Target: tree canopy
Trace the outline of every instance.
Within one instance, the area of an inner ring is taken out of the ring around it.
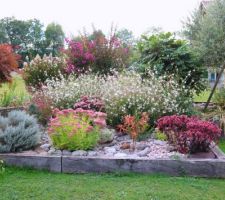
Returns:
[[[194,89],[198,92],[205,88],[202,80],[203,76],[204,78],[205,70],[201,65],[199,60],[195,53],[191,50],[190,46],[186,41],[175,38],[173,34],[169,32],[165,33],[160,33],[148,36],[144,35],[142,37],[138,44],[138,48],[140,52],[140,57],[139,62],[141,67],[139,69],[144,73],[149,69],[153,70],[157,75],[164,75],[168,76],[173,74],[177,80],[181,83],[185,85],[190,89]]]
[[[19,20],[14,17],[7,17],[0,20],[0,44],[10,44],[15,52],[21,55],[23,61],[27,55],[30,59],[35,57],[38,53],[41,57],[42,55],[51,53],[55,55],[59,48],[63,46],[64,34],[60,25],[53,23],[48,25],[44,33],[44,25],[37,19],[23,20]]]
[[[225,0],[214,0],[208,4],[204,13],[200,8],[195,10],[192,15],[184,24],[184,28],[183,32],[186,38],[190,40],[191,44],[196,50],[199,54],[204,62],[205,65],[213,67],[220,67],[224,63],[225,59],[225,4]]]

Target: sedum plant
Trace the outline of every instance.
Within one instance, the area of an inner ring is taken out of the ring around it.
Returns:
[[[0,116],[0,152],[14,152],[26,150],[30,149],[36,146],[40,141],[41,136],[41,132],[37,123],[36,119],[32,116],[27,114],[23,111],[10,111],[7,117],[4,117]]]
[[[61,110],[55,109],[55,118],[51,118],[49,125],[48,132],[53,142],[54,146],[60,149],[75,150],[86,150],[91,149],[95,147],[99,139],[99,133],[100,129],[106,126],[105,120],[106,116],[105,113],[97,112],[90,110],[77,109],[75,110],[69,109]]]

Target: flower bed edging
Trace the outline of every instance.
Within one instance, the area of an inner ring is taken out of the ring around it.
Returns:
[[[225,159],[184,159],[180,160],[164,159],[140,159],[118,158],[108,158],[86,157],[62,156],[34,155],[22,155],[18,154],[0,154],[0,158],[8,165],[23,167],[31,167],[37,169],[44,169],[50,171],[64,173],[90,173],[95,172],[95,173],[118,172],[127,172],[150,173],[160,173],[175,176],[182,176],[211,177],[225,178]]]
[[[192,159],[182,160],[160,159],[152,159],[148,160],[140,159],[121,159],[93,158],[81,157],[81,158],[66,156],[62,156],[62,172],[67,173],[80,173],[95,172],[99,173],[114,172],[127,172],[150,173],[161,173],[174,176],[184,176],[182,175],[201,177],[216,177],[225,178],[225,160],[205,159]]]
[[[16,154],[12,153],[8,153],[10,154],[0,154],[0,160],[2,160],[4,161],[6,165],[12,166],[23,167],[29,167],[40,170],[47,170],[53,172],[62,172],[61,163],[62,165],[62,157],[60,156],[33,155],[21,155],[17,153]]]

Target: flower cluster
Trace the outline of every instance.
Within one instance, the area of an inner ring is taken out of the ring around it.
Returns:
[[[106,114],[101,112],[95,112],[91,110],[75,109],[77,110],[69,109],[61,110],[55,109],[54,112],[55,117],[50,120],[48,131],[49,134],[52,139],[53,143],[57,148],[61,149],[76,150],[80,149],[85,150],[93,148],[96,144],[99,138],[99,129],[106,127]]]
[[[80,101],[74,104],[74,109],[81,108],[85,110],[89,110],[100,111],[104,110],[104,102],[98,97],[92,97],[84,96],[82,97],[81,97]]]
[[[24,70],[24,79],[27,85],[38,88],[42,86],[44,84],[47,79],[59,79],[65,72],[64,67],[65,69],[65,59],[63,58],[48,56],[44,56],[42,59],[38,54],[30,63],[25,65]]]
[[[189,111],[191,103],[191,99],[187,98],[184,90],[172,79],[165,81],[162,77],[157,77],[153,74],[151,74],[151,78],[143,80],[140,74],[133,72],[124,72],[105,77],[100,77],[96,75],[82,75],[77,78],[72,77],[72,76],[67,79],[62,79],[57,81],[53,80],[47,81],[46,88],[43,89],[46,96],[52,99],[54,106],[62,109],[67,108],[73,108],[74,104],[75,103],[79,102],[82,96],[97,97],[101,97],[101,98],[105,105],[105,111],[107,115],[108,122],[112,125],[116,125],[121,124],[122,116],[140,114],[143,112],[151,113],[151,119],[154,120],[160,116],[176,113],[181,114]]]
[[[164,132],[167,136],[169,141],[176,146],[178,150],[182,153],[191,153],[208,151],[209,150],[209,146],[212,141],[217,141],[221,134],[221,129],[212,123],[207,121],[203,121],[197,118],[193,117],[188,117],[185,115],[177,116],[179,115],[174,115],[172,116],[165,116],[159,119],[157,123],[158,127],[158,129]]]
[[[92,37],[84,35],[80,37],[82,38],[78,41],[74,40],[66,39],[68,45],[68,49],[63,51],[67,57],[67,65],[66,69],[67,73],[74,73],[78,75],[85,73],[89,71],[96,73],[103,74],[107,74],[111,72],[111,70],[115,69],[118,71],[124,69],[127,65],[129,58],[129,49],[123,47],[118,38],[113,34],[107,39],[103,34],[93,33]]]
[[[68,45],[68,49],[64,51],[67,54],[68,58],[67,63],[66,72],[70,74],[70,73],[74,73],[79,74],[86,72],[90,70],[90,66],[91,64],[95,59],[94,54],[93,56],[93,51],[95,44],[93,41],[84,40],[80,41],[77,41],[66,39],[66,41]]]

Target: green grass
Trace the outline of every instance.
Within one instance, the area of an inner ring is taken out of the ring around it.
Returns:
[[[210,94],[211,90],[206,90],[202,92],[198,95],[194,95],[194,102],[207,102],[208,98]]]
[[[221,150],[225,153],[225,139],[221,139],[219,142],[219,144],[218,144]]]
[[[78,174],[74,175],[64,174],[58,174],[41,171],[30,170],[26,169],[10,168],[7,167],[4,175],[0,177],[0,199],[5,200],[53,200],[122,200],[185,200],[225,200],[225,180],[219,179],[206,179],[182,177],[172,177],[160,175],[125,174],[106,174],[102,175],[92,174]]]
[[[7,83],[2,84],[0,88],[0,107],[16,106],[20,106],[30,98],[30,96],[27,90],[26,89],[25,83],[21,76],[17,75],[16,74],[13,78],[13,82],[11,84]]]

